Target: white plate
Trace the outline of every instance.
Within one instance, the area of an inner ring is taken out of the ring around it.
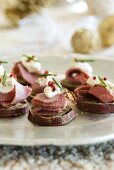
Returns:
[[[103,141],[109,140],[114,138],[114,118],[113,114],[107,114],[103,115],[99,114],[78,114],[76,119],[75,119],[67,125],[58,127],[39,127],[34,125],[30,122],[27,119],[27,115],[20,117],[8,119],[0,119],[0,144],[21,145],[42,145],[47,144],[47,145],[51,144],[56,145],[77,145],[90,144]],[[41,57],[41,61],[43,64],[45,68],[63,75],[64,71],[69,67],[69,63],[70,63],[72,59],[67,57],[55,57],[51,56],[53,57]],[[114,83],[114,60],[112,59],[105,59],[101,58],[103,59],[96,59],[96,62],[92,63],[93,69],[94,69],[94,73],[101,75],[107,75]],[[12,57],[10,61],[15,62],[16,58]],[[13,64],[10,64],[10,69],[12,65]]]

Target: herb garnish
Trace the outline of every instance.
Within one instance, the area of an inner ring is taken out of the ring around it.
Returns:
[[[53,76],[57,76],[57,74],[53,74],[49,73],[50,74],[38,74],[38,77],[42,77]]]
[[[104,79],[99,76],[98,77],[101,83],[104,87],[105,87],[109,86],[105,83]]]
[[[63,90],[63,89],[61,85],[53,78],[52,78],[55,83],[60,89],[62,92]]]
[[[5,70],[2,80],[2,84],[5,85],[6,85],[7,76],[7,72]]]
[[[0,64],[7,64],[9,62],[5,61],[0,60]]]
[[[37,59],[36,58],[33,54],[33,56],[24,55],[22,56],[27,58],[27,62],[33,61],[37,62],[41,62]]]
[[[74,61],[77,62],[94,62],[96,60],[90,59],[79,59],[75,58]]]

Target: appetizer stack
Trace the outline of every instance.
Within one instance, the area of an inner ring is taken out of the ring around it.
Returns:
[[[76,98],[75,103],[77,107],[78,108],[83,111],[87,112],[100,113],[113,113],[114,111],[114,84],[105,77],[99,76],[94,76],[92,72],[93,72],[93,70],[89,63],[86,62],[94,62],[94,60],[82,59],[74,59],[75,63],[75,67],[72,67],[66,71],[66,78],[63,80],[61,82],[62,85],[72,91],[73,91]]]
[[[92,70],[93,72],[92,67],[86,62],[92,62],[95,60],[81,59],[74,59],[74,64],[71,68],[66,71],[66,77],[65,79],[61,81],[61,84],[68,89],[72,91],[74,91],[75,88],[83,84],[86,84],[88,78],[92,75]]]
[[[106,77],[99,77],[101,76],[95,77],[96,76],[92,77],[87,80],[87,84],[80,87],[76,89],[75,90],[74,92],[77,98],[77,107],[82,110],[84,111],[96,113],[110,113],[114,112],[114,84],[111,83],[113,82],[108,81]]]
[[[66,76],[64,80],[61,80],[61,83],[57,81],[56,77],[57,75],[49,71],[48,70],[44,71],[38,58],[34,56],[30,56],[24,55],[20,61],[16,63],[12,69],[12,73],[8,74],[4,69],[3,65],[4,61],[0,61],[0,117],[10,117],[17,116],[28,113],[28,119],[33,123],[37,125],[46,126],[55,126],[62,125],[66,124],[72,120],[76,117],[77,108],[81,109],[81,110],[86,112],[101,113],[110,113],[114,112],[114,84],[107,79],[107,77],[97,76],[93,75],[93,71],[92,67],[89,63],[95,61],[90,59],[74,59],[73,66],[67,70],[65,74]]]
[[[52,77],[52,81],[49,81],[47,86],[44,88],[44,92],[38,94],[33,98],[32,103],[31,113],[29,115],[29,120],[30,120],[34,123],[40,125],[52,125],[54,126],[59,125],[63,125],[71,121],[76,115],[74,108],[72,106],[72,101],[69,96],[68,93],[63,90],[61,85],[53,78]]]
[[[12,70],[12,73],[16,75],[17,77],[18,82],[22,83],[24,85],[32,85],[35,81],[37,78],[37,74],[38,74],[42,72],[41,67],[41,65],[37,57],[34,56],[30,56],[24,55],[21,60],[22,61],[17,62],[14,66]]]
[[[0,117],[7,117],[18,116],[29,112],[29,107],[27,101],[26,103],[26,99],[30,94],[32,90],[30,87],[26,86],[24,86],[18,82],[17,83],[16,76],[13,74],[9,74],[5,71],[3,65],[1,64],[5,62],[3,61],[1,61],[0,64]]]

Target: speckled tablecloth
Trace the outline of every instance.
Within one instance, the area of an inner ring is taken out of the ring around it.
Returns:
[[[7,146],[0,146],[0,170],[71,170],[114,170],[114,140],[111,141],[94,145],[80,146],[37,146],[33,147]]]

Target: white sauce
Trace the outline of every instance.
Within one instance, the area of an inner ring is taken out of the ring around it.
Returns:
[[[93,77],[89,77],[91,78],[88,78],[87,83],[88,84],[93,86],[98,84],[101,85],[102,85],[102,84],[98,77],[97,76],[95,80],[94,81]],[[114,85],[111,81],[105,80],[105,81],[107,85],[106,89],[107,87],[107,89],[111,94],[114,93]]]
[[[15,81],[14,77],[10,77],[8,74],[7,77],[6,83],[4,86],[1,81],[0,83],[0,92],[3,93],[7,93],[13,90],[15,83],[16,79]]]
[[[1,78],[4,74],[4,68],[2,64],[0,64],[0,76]]]
[[[51,98],[57,95],[58,94],[62,93],[61,92],[60,88],[56,85],[55,86],[55,91],[52,91],[52,88],[50,86],[46,86],[44,90],[44,93],[47,98]]]
[[[37,79],[36,81],[40,86],[44,86],[48,85],[49,80],[50,81],[54,81],[51,79],[55,76],[49,76],[45,77],[42,77]],[[47,73],[50,74],[54,74],[51,72]]]
[[[92,76],[93,69],[92,69],[91,65],[86,62],[75,62],[74,65],[74,67],[78,68],[85,72],[86,73],[90,76]]]
[[[100,84],[100,82],[97,76],[96,79],[93,79],[93,77],[91,77],[87,79],[87,84],[94,86],[95,85]]]
[[[33,60],[29,62],[27,62],[27,58],[25,57],[24,56],[21,60],[21,61],[23,65],[28,71],[32,73],[34,72],[38,73],[37,72],[41,71],[41,66],[40,62],[33,61]],[[38,59],[36,58],[35,58],[36,60]]]
[[[114,92],[114,84],[110,81],[107,80],[106,82],[108,85],[107,89],[112,95]]]

